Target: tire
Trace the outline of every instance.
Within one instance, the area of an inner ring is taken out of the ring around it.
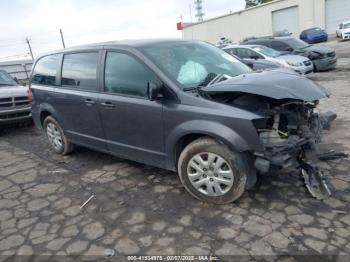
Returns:
[[[232,151],[226,146],[217,142],[210,138],[205,137],[196,140],[191,143],[184,149],[180,155],[178,163],[178,172],[181,182],[189,193],[199,200],[216,204],[223,204],[230,203],[238,199],[245,191],[247,180],[247,175],[242,166],[241,155]],[[197,158],[201,156],[201,161],[207,156],[206,162],[200,162],[204,165],[198,163],[199,169],[195,169],[191,166],[196,165]],[[213,160],[213,165],[208,165],[209,157]],[[222,185],[219,181],[225,181]],[[201,187],[197,186],[201,184]],[[195,183],[197,183],[195,188]]]
[[[70,153],[74,150],[74,145],[68,141],[61,127],[57,121],[51,116],[49,116],[45,118],[43,125],[45,133],[51,148],[56,154],[62,155],[66,155]]]

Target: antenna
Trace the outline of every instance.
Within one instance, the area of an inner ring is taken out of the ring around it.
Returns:
[[[196,0],[194,1],[196,12],[196,16],[195,14],[196,18],[197,16],[198,22],[202,22],[203,20],[204,14],[202,10],[203,10],[202,3],[204,2],[201,0]]]

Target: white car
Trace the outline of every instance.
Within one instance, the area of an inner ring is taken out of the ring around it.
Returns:
[[[350,39],[350,21],[346,21],[346,22],[341,23],[338,27],[336,31],[336,35],[344,40]]]
[[[302,75],[306,75],[311,73],[314,71],[314,67],[312,61],[306,57],[298,55],[287,54],[283,52],[280,52],[270,48],[260,45],[232,45],[222,48],[227,52],[232,54],[246,61],[264,59],[275,63],[286,68],[288,68]]]
[[[31,110],[30,99],[31,101],[30,93],[28,93],[28,88],[23,86],[19,86],[11,77],[6,71],[0,70],[0,126],[7,125],[13,123],[31,121]]]

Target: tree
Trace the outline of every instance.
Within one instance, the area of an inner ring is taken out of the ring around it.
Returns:
[[[272,0],[245,0],[246,2],[246,8],[252,7],[255,6],[269,2],[274,1]]]

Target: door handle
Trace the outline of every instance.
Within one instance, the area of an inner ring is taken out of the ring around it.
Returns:
[[[112,102],[108,101],[101,103],[101,105],[107,108],[114,108],[115,106]]]
[[[94,105],[95,104],[97,103],[91,99],[87,98],[86,100],[85,98],[85,103],[90,106]]]

